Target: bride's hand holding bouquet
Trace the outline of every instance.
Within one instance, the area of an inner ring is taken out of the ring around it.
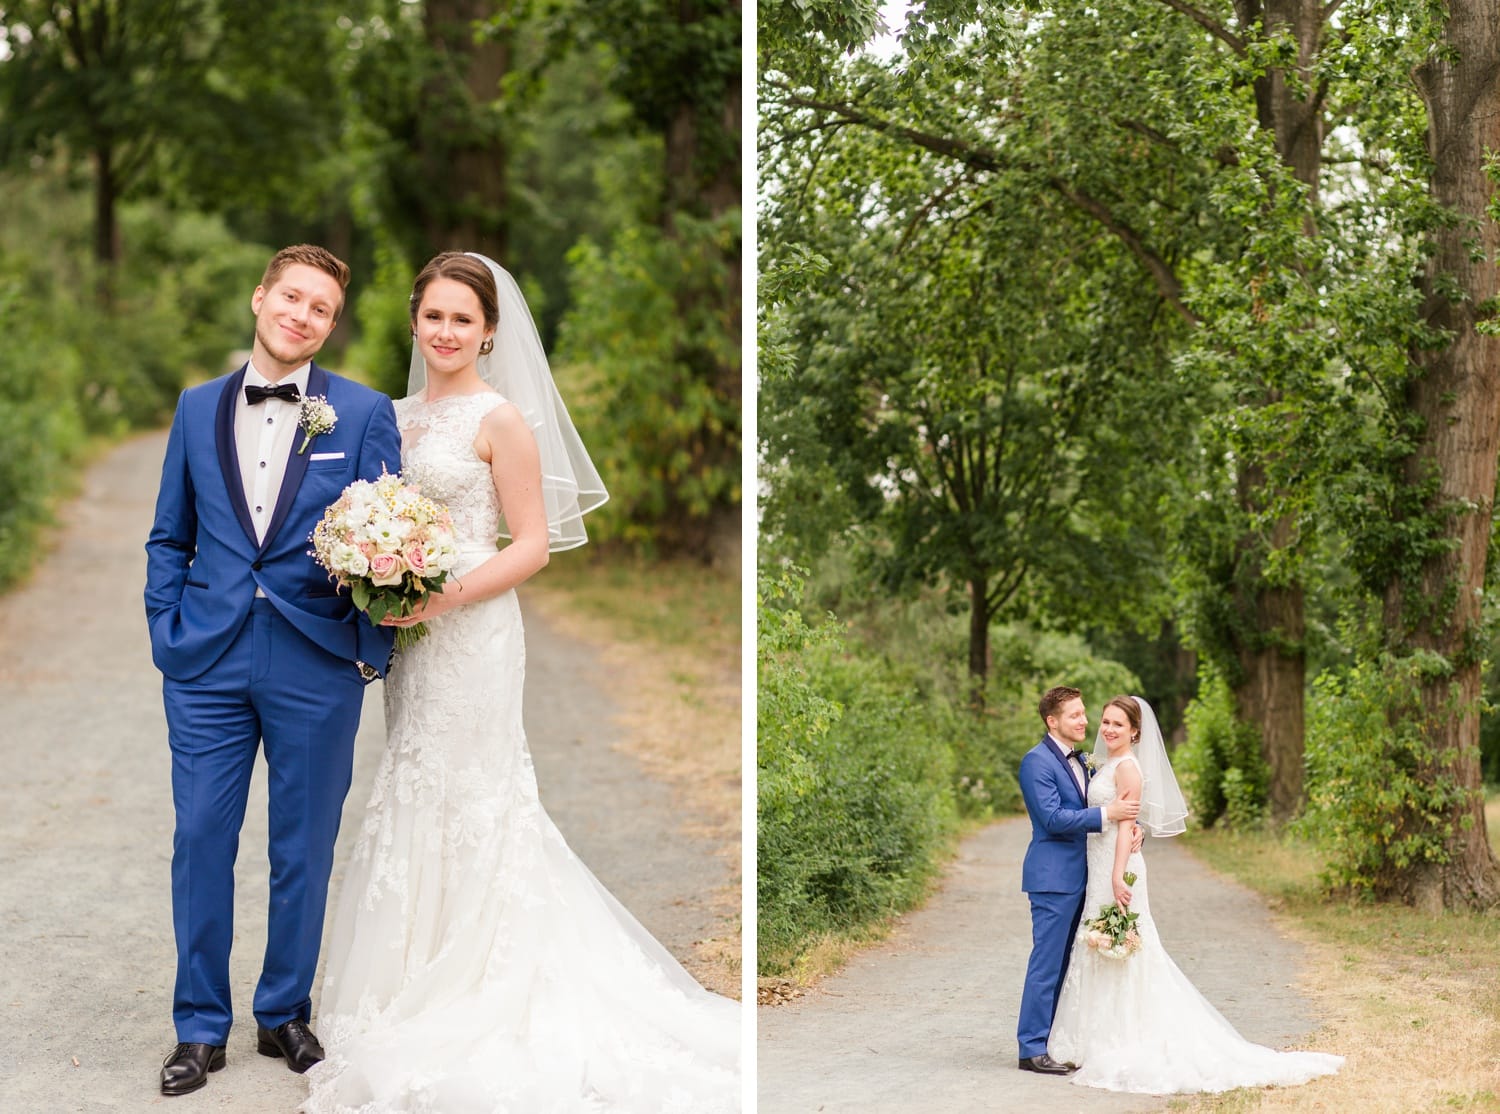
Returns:
[[[397,648],[409,647],[427,633],[422,621],[448,609],[432,607],[458,557],[452,522],[446,508],[422,494],[417,486],[385,471],[377,481],[356,480],[327,509],[311,536],[313,558],[342,586],[349,588],[354,605],[375,624],[397,625]]]

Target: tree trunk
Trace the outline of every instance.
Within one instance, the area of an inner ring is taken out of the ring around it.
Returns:
[[[1421,373],[1408,388],[1407,403],[1425,422],[1421,444],[1406,463],[1406,479],[1416,485],[1436,474],[1440,487],[1429,509],[1443,514],[1442,536],[1452,542],[1424,561],[1417,583],[1391,582],[1386,592],[1388,627],[1400,648],[1436,651],[1452,669],[1423,683],[1420,694],[1429,756],[1426,778],[1450,783],[1461,792],[1438,827],[1448,861],[1395,868],[1383,888],[1388,895],[1429,910],[1500,905],[1500,866],[1488,844],[1479,763],[1479,702],[1481,695],[1481,616],[1500,443],[1500,337],[1482,334],[1475,325],[1495,315],[1500,229],[1486,212],[1494,190],[1484,171],[1486,153],[1500,149],[1500,10],[1492,0],[1451,0],[1442,45],[1415,74],[1428,114],[1428,144],[1433,163],[1431,196],[1462,219],[1431,233],[1433,252],[1423,276],[1424,322],[1454,338],[1442,349],[1415,348],[1410,357]],[[1405,819],[1412,830],[1424,830],[1430,823],[1416,811]]]
[[[968,580],[971,608],[970,612],[968,664],[970,681],[970,703],[974,710],[981,711],[985,708],[985,692],[989,666],[989,631],[992,614],[988,598],[988,579],[980,577]]]
[[[1293,818],[1301,806],[1303,793],[1305,684],[1304,627],[1304,592],[1300,583],[1267,586],[1261,578],[1264,542],[1254,533],[1240,540],[1240,566],[1235,589],[1236,607],[1248,630],[1233,646],[1240,672],[1234,695],[1237,719],[1255,726],[1269,774],[1267,801],[1271,821],[1279,824]],[[1265,39],[1290,32],[1299,46],[1294,74],[1274,67],[1255,80],[1258,126],[1271,135],[1281,160],[1308,192],[1303,234],[1314,237],[1324,130],[1323,112],[1314,68],[1324,25],[1323,4],[1314,0],[1236,0],[1236,13],[1243,29],[1262,21]],[[1248,463],[1239,474],[1240,508],[1254,516],[1278,494],[1265,491],[1265,469]],[[1295,531],[1289,515],[1275,522],[1270,543],[1273,549],[1292,543]]]
[[[113,143],[107,138],[100,138],[92,151],[95,168],[94,209],[94,255],[99,268],[97,294],[100,304],[106,308],[112,306],[115,271],[120,255],[120,241],[116,213],[118,197],[118,185],[115,174]]]
[[[678,213],[686,211],[698,216],[718,217],[739,206],[741,198],[738,143],[725,150],[721,142],[704,143],[705,132],[718,137],[738,137],[742,123],[742,90],[738,81],[725,84],[721,95],[710,103],[703,95],[702,82],[683,82],[681,98],[663,131],[665,184],[662,225],[670,234]],[[686,28],[706,18],[699,0],[677,0],[677,21]],[[740,2],[730,3],[730,10],[740,11]]]
[[[715,93],[701,73],[680,83],[680,99],[660,129],[664,147],[664,179],[660,225],[667,237],[679,240],[679,217],[718,219],[739,205],[741,179],[738,140],[726,146],[723,137],[739,137],[742,95],[739,81],[727,82]],[[739,528],[740,510],[737,503],[721,503],[704,515],[678,503],[664,517],[659,533],[685,552],[711,563],[726,534]],[[694,381],[708,384],[716,399],[738,401],[742,388],[741,362],[736,358],[724,358],[700,343],[686,340],[678,345],[677,360],[691,368]],[[688,282],[679,283],[674,296],[681,320],[692,320],[705,300],[730,336],[740,335],[742,310],[739,281],[730,281],[715,289]],[[737,427],[729,431],[720,423],[704,423],[694,435],[691,447],[695,471],[736,468],[742,450]],[[675,18],[684,29],[711,17],[699,0],[677,0]],[[742,263],[736,238],[735,248],[723,253],[716,244],[705,249],[722,256],[725,269],[737,276]],[[724,7],[715,2],[716,15]]]
[[[1236,717],[1257,729],[1261,755],[1270,771],[1266,797],[1271,821],[1280,824],[1294,817],[1301,804],[1303,791],[1305,676],[1304,637],[1304,593],[1301,584],[1267,585],[1262,576],[1263,542],[1257,538],[1242,539],[1240,565],[1236,577],[1236,608],[1248,633],[1237,640],[1236,653],[1239,675],[1233,689]],[[1240,474],[1240,500],[1243,508],[1252,514],[1265,483],[1260,468],[1247,465]],[[1290,544],[1292,527],[1290,518],[1282,518],[1275,526],[1269,543],[1273,549]]]
[[[433,188],[425,204],[422,225],[433,250],[475,250],[503,262],[507,256],[509,207],[508,150],[503,137],[498,107],[500,84],[511,65],[511,32],[505,32],[476,41],[476,24],[494,15],[496,6],[488,0],[427,0],[424,21],[427,39],[439,56],[442,68],[425,86],[419,134],[420,152]]]

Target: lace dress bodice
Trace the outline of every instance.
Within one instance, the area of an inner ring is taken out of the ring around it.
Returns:
[[[429,497],[448,507],[461,549],[494,548],[502,527],[502,515],[490,467],[473,449],[482,419],[506,400],[496,392],[487,392],[446,397],[429,402],[420,394],[395,401],[396,418],[402,436],[403,474]]]
[[[1106,819],[1101,832],[1088,835],[1087,843],[1088,881],[1083,918],[1087,920],[1097,915],[1101,908],[1114,902],[1112,879],[1118,837],[1123,827]],[[1087,794],[1088,805],[1104,808],[1118,797],[1116,774],[1121,762],[1137,763],[1132,755],[1109,759],[1090,779]],[[1145,880],[1147,871],[1143,852],[1135,852],[1127,860],[1125,869],[1136,874],[1137,880],[1133,887],[1131,910],[1144,915],[1142,919],[1149,920],[1149,897]]]

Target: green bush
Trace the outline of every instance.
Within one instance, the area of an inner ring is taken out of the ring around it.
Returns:
[[[847,934],[916,903],[936,870],[954,827],[951,749],[925,708],[883,662],[849,656],[836,629],[826,619],[810,626],[795,609],[801,587],[790,574],[776,581],[763,575],[760,584],[758,739],[758,966],[766,975],[790,969],[812,941],[825,934]]]
[[[1254,727],[1235,720],[1231,693],[1225,680],[1207,666],[1200,671],[1198,695],[1186,709],[1187,741],[1177,751],[1173,763],[1198,825],[1207,828],[1222,820],[1226,826],[1237,828],[1255,827],[1264,819],[1268,781],[1268,775]]]
[[[585,240],[570,254],[572,302],[560,329],[559,384],[612,497],[593,519],[599,535],[649,550],[656,542],[704,557],[709,544],[703,539],[732,519],[737,532],[740,495],[741,377],[738,282],[739,220],[737,210],[712,223],[680,218],[674,236],[643,224],[621,230],[608,252]]]
[[[36,529],[47,520],[52,497],[65,484],[84,444],[84,429],[73,387],[78,375],[76,358],[38,315],[35,299],[28,294],[25,281],[9,273],[0,261],[0,332],[7,340],[0,348],[0,546],[9,554],[30,554]]]
[[[1081,636],[1038,630],[1022,622],[998,625],[991,630],[991,665],[982,712],[971,707],[967,661],[968,615],[952,612],[946,599],[936,592],[896,600],[881,592],[864,572],[847,544],[832,547],[808,582],[808,595],[821,607],[835,610],[850,623],[849,646],[863,656],[875,655],[911,688],[932,733],[950,746],[954,754],[952,792],[961,816],[976,819],[1012,814],[1024,808],[1016,776],[1022,756],[1039,740],[1044,729],[1037,713],[1037,702],[1046,688],[1068,683],[1081,689],[1094,724],[1104,701],[1117,694],[1141,692],[1139,681],[1128,668],[1095,653]]]
[[[1387,655],[1343,669],[1326,671],[1314,679],[1308,708],[1306,750],[1308,803],[1296,827],[1330,853],[1324,881],[1362,891],[1378,891],[1389,868],[1445,859],[1442,834],[1462,792],[1451,779],[1429,775],[1434,757],[1423,736],[1426,717],[1419,698],[1419,684],[1425,676],[1446,674],[1447,664],[1432,654],[1420,653],[1403,659]]]

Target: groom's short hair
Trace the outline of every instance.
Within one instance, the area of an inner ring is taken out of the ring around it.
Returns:
[[[1048,718],[1057,713],[1062,706],[1074,699],[1081,698],[1082,694],[1079,689],[1066,686],[1057,686],[1045,691],[1039,703],[1039,711],[1045,725]]]
[[[351,277],[351,271],[347,264],[326,249],[316,245],[306,244],[296,244],[282,249],[273,256],[266,268],[259,286],[269,291],[285,270],[291,265],[301,264],[313,267],[333,277],[339,284],[342,295],[346,290]],[[340,305],[335,313],[336,320],[342,309],[342,296]]]

